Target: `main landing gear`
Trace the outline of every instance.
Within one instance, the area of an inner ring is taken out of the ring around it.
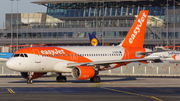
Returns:
[[[90,82],[97,83],[99,83],[101,80],[99,76],[95,76],[92,78],[90,78]]]
[[[65,76],[62,76],[62,74],[60,72],[58,77],[57,75],[56,81],[59,82],[66,82],[66,80],[67,80]]]
[[[33,83],[32,76],[34,73],[35,72],[28,72],[27,84],[32,84]]]

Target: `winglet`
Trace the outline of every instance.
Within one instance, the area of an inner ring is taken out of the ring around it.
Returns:
[[[175,58],[177,54],[176,54],[171,57],[175,60],[177,60]]]
[[[93,33],[89,33],[89,37],[91,46],[102,46],[98,39],[96,37]]]
[[[146,28],[147,21],[148,17],[148,12],[150,11],[146,10],[141,10],[140,14],[139,15],[131,28],[129,32],[124,40],[120,45],[120,46],[125,47],[134,47],[143,48],[144,40],[144,39]]]

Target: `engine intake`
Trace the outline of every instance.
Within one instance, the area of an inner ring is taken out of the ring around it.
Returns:
[[[82,80],[88,79],[94,77],[96,74],[94,68],[91,66],[77,66],[79,67],[74,67],[72,70],[72,75],[75,79]]]

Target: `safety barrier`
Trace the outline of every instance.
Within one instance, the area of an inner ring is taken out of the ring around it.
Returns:
[[[113,69],[102,71],[99,72],[100,75],[117,75],[124,76],[122,75],[127,76],[180,76],[180,63],[150,63],[146,64],[140,63],[136,62],[138,63],[131,63],[126,66],[123,66]],[[20,72],[13,71],[7,68],[6,64],[4,63],[6,62],[0,62],[0,75],[20,75]]]

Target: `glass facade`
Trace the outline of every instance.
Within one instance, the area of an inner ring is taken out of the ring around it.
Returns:
[[[137,6],[143,4],[129,5],[125,3],[107,2],[105,2],[104,5],[104,10],[102,9],[103,5],[102,3],[98,3],[98,5],[96,8],[96,3],[92,4],[93,3],[75,3],[71,4],[71,5],[67,3],[55,4],[48,4],[47,13],[49,15],[57,18],[60,17],[91,17],[96,15],[97,12],[97,16],[123,16],[134,15],[138,15],[138,13],[142,10],[149,10],[149,15],[152,15],[164,20],[165,20],[165,14],[166,6],[161,6],[163,7],[157,6]],[[173,9],[172,5],[171,7],[170,5],[169,9]],[[110,6],[108,5],[112,5],[113,4],[117,6]],[[139,3],[141,3],[140,1]],[[127,5],[129,6],[126,6]],[[133,7],[134,6],[136,7]],[[55,9],[52,9],[53,8]]]
[[[26,31],[26,32],[19,33],[19,39],[32,38],[88,38],[88,34],[90,29],[94,29],[97,28],[102,29],[103,27],[105,28],[109,28],[126,27],[130,28],[134,22],[135,21],[132,19],[126,19],[126,17],[134,17],[135,20],[135,18],[136,14],[137,16],[141,10],[149,10],[149,15],[154,17],[151,19],[158,18],[161,20],[163,24],[167,23],[167,18],[165,14],[166,8],[166,6],[161,6],[153,4],[152,5],[148,4],[148,6],[146,2],[137,2],[133,3],[125,2],[105,2],[104,4],[102,3],[70,3],[48,4],[47,6],[47,10],[46,14],[47,14],[45,21],[43,22],[41,18],[42,18],[42,14],[27,14],[21,15],[21,18],[19,19],[21,26],[25,25],[27,26],[23,28],[25,29],[29,29],[32,31],[34,29],[39,30],[39,32],[30,32]],[[123,29],[119,30],[113,31],[107,31],[107,29],[104,33],[104,37],[107,38],[123,38],[127,35],[128,31]],[[159,39],[158,33],[156,30],[152,31],[147,30],[149,31],[146,31],[145,39]],[[156,20],[153,24],[151,20],[151,25],[150,23],[148,27],[152,27],[155,28],[156,26],[160,34],[161,33],[165,38],[167,34],[165,31],[162,31],[158,29],[160,27],[164,28],[164,26],[162,25],[159,26],[157,21]],[[168,15],[168,23],[180,23],[180,15],[176,15],[174,20],[174,15]],[[57,29],[66,30],[66,32],[64,31],[60,32],[50,31],[44,32],[43,29],[52,29],[56,30]],[[97,34],[95,30],[91,31],[96,34],[98,38],[102,38],[102,30],[97,32]],[[110,19],[105,19],[104,21],[100,20],[96,23],[96,15],[98,19],[99,18],[102,18],[102,15]],[[6,19],[6,25],[9,26],[11,25],[10,18]],[[174,33],[169,31],[168,36],[169,38],[173,38]],[[16,18],[14,18],[12,24],[14,26],[16,26],[17,20],[16,22]],[[175,37],[176,35],[176,38],[180,38],[180,33],[176,31]],[[85,31],[81,31],[80,27],[81,28],[85,28],[88,29],[89,27],[89,30]],[[9,33],[8,32],[6,38],[11,38],[11,34]],[[69,29],[79,29],[79,31],[69,31]],[[69,16],[69,20],[61,20],[61,18],[68,18]],[[81,18],[85,18],[89,18],[91,19],[84,20],[78,19]],[[169,5],[169,9],[173,9],[173,7]],[[111,19],[111,17],[117,17],[117,19]],[[13,34],[14,38],[16,38],[16,33]],[[177,6],[176,9],[180,9]],[[4,36],[3,33],[0,36]],[[72,18],[74,19],[72,21],[71,18]]]

